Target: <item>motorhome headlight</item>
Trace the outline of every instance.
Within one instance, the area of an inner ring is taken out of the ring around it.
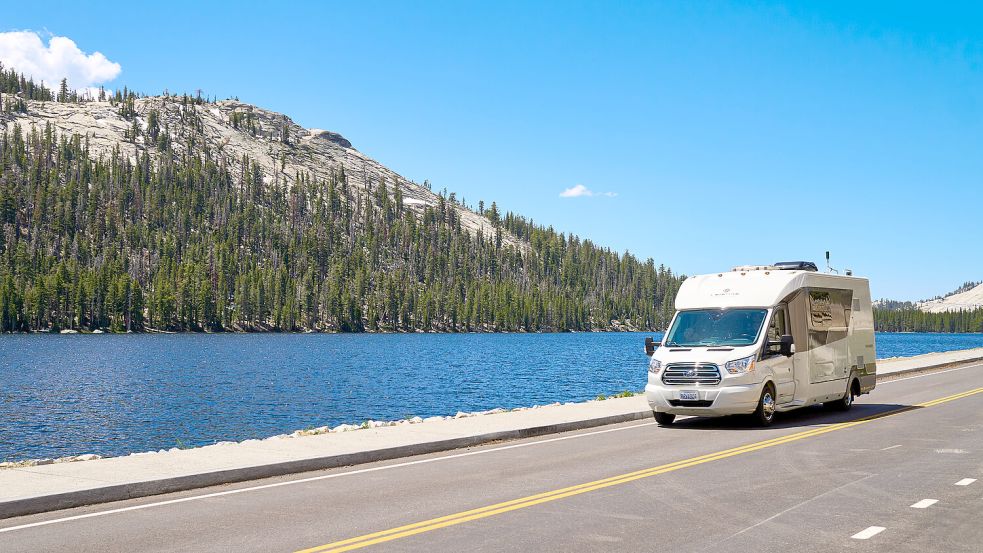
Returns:
[[[725,365],[726,370],[731,374],[746,374],[744,373],[754,372],[756,356],[752,355],[747,357],[727,362]]]
[[[649,363],[648,368],[649,373],[657,373],[662,369],[662,364],[659,360],[652,358]]]

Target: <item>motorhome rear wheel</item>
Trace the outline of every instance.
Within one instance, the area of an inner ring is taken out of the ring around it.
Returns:
[[[844,397],[839,400],[825,403],[824,406],[841,411],[848,411],[852,406],[855,395],[851,385],[851,389],[846,393]]]

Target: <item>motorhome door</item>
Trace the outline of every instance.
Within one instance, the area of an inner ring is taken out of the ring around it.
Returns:
[[[778,404],[793,401],[795,393],[795,381],[793,371],[793,357],[787,357],[781,354],[778,347],[768,347],[767,342],[778,342],[782,336],[790,333],[787,308],[781,304],[773,310],[767,329],[767,340],[760,364],[762,369],[771,371],[776,385],[777,399]]]

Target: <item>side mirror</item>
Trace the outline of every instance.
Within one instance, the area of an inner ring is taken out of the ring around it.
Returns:
[[[774,347],[779,347],[779,353],[787,357],[793,356],[794,350],[794,341],[792,335],[782,335],[778,341],[769,341],[767,345],[769,348]]]
[[[661,347],[661,342],[656,342],[650,337],[645,337],[645,354],[650,357],[654,354],[656,348]]]
[[[780,339],[780,353],[785,356],[788,357],[792,356],[794,351],[794,341],[792,335],[783,335]]]

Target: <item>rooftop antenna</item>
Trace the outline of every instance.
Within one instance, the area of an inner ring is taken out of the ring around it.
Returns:
[[[839,271],[834,268],[830,266],[830,253],[831,252],[827,251],[825,253],[826,255],[827,271],[833,273],[839,274]]]

